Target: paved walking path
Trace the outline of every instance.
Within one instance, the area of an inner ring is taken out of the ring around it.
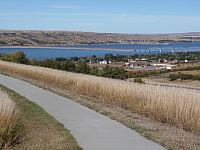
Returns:
[[[59,122],[63,123],[66,128],[70,130],[73,135],[76,139],[79,145],[85,150],[160,150],[165,149],[157,144],[150,141],[144,138],[134,131],[119,123],[109,118],[76,103],[71,100],[51,92],[38,87],[26,82],[13,78],[5,76],[0,74],[0,83],[10,89],[15,91],[21,95],[32,101],[36,103],[40,106],[51,115],[55,117]]]

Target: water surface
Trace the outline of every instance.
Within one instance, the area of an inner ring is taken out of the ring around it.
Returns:
[[[178,42],[180,43],[159,44],[101,44],[85,45],[81,45],[65,48],[4,48],[0,47],[0,53],[13,53],[18,51],[22,51],[26,53],[26,54],[29,58],[42,59],[50,58],[65,57],[69,58],[72,57],[88,57],[94,55],[99,56],[103,56],[108,53],[112,53],[114,55],[119,55],[117,54],[124,55],[145,54],[157,54],[161,52],[164,53],[171,53],[173,49],[175,52],[194,51],[200,51],[200,42]]]

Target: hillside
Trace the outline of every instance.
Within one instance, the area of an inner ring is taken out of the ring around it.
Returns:
[[[89,44],[110,43],[155,43],[170,42],[191,41],[200,41],[200,33],[196,32],[191,33],[173,34],[126,34],[106,33],[84,32],[76,32],[54,31],[13,31],[3,30],[1,31],[0,32],[0,46],[66,46],[78,44]]]

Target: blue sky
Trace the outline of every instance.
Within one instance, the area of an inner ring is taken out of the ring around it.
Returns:
[[[78,31],[110,32],[127,33],[163,33],[186,32],[200,31],[200,0],[127,0],[0,0],[0,29],[14,29],[21,30],[19,29],[32,30],[55,30]]]

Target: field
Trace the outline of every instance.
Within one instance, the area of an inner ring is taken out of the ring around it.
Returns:
[[[18,109],[16,105],[11,99],[8,95],[8,94],[0,90],[0,149],[4,147],[7,147],[14,144],[16,143],[14,142],[18,142],[17,136],[15,130],[16,125],[18,116]]]
[[[154,84],[170,86],[183,87],[187,88],[191,88],[200,89],[200,81],[196,80],[184,80],[182,81],[179,79],[180,80],[170,81],[169,75],[172,74],[179,74],[179,72],[182,74],[193,75],[198,76],[200,75],[200,71],[198,70],[193,70],[191,71],[179,71],[171,73],[168,73],[157,75],[152,76],[144,78],[142,79],[146,82],[144,83]],[[132,81],[132,79],[129,80]]]
[[[183,74],[194,75],[200,76],[200,70],[194,70],[190,71],[179,71],[174,73],[179,73],[179,72]]]
[[[183,63],[178,65],[177,68],[179,69],[193,67],[199,67],[200,66],[200,62],[196,62],[194,63]]]
[[[54,85],[54,86],[78,93],[79,94],[89,96],[99,100],[102,103],[119,106],[126,109],[130,110],[134,112],[148,116],[156,120],[156,121],[165,122],[188,131],[200,133],[200,100],[199,102],[200,92],[193,90],[182,89],[174,87],[159,87],[161,86],[132,83],[124,81],[109,79],[98,77],[86,75],[72,73],[45,68],[23,65],[0,61],[0,68],[1,72],[13,74],[28,78],[37,80],[46,83]]]

